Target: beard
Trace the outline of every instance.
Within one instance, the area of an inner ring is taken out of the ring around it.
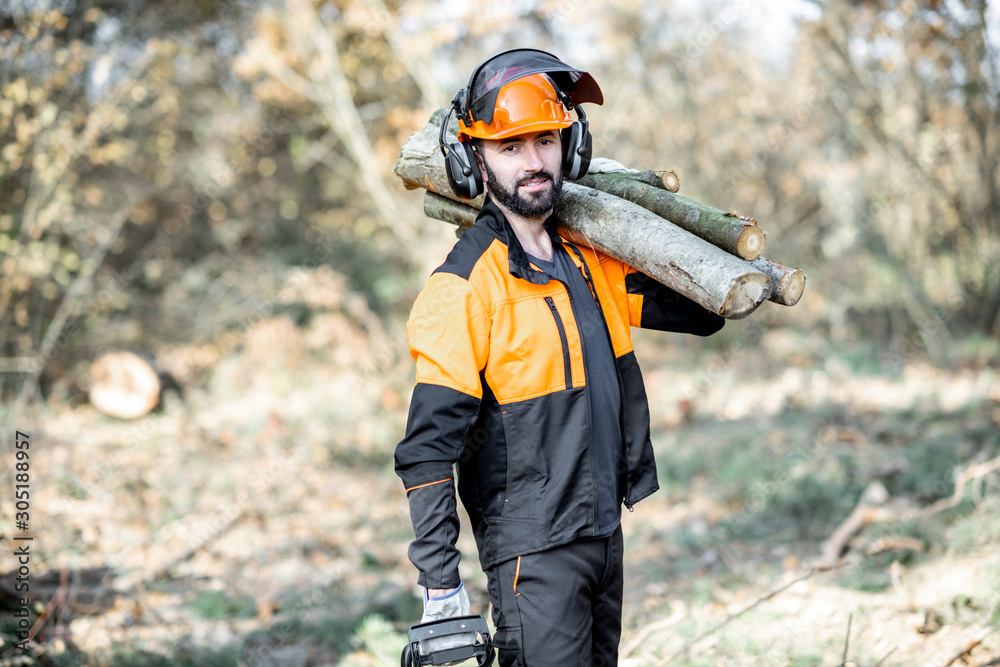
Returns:
[[[559,198],[563,183],[561,169],[556,176],[544,169],[538,172],[524,176],[516,181],[509,189],[498,179],[485,160],[482,160],[488,177],[487,189],[496,203],[518,215],[529,218],[537,217],[547,213],[554,208]],[[551,183],[551,187],[543,191],[531,193],[524,197],[520,192],[519,187],[528,182],[539,178],[548,179]]]

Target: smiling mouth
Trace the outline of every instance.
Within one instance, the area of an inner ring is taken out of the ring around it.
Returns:
[[[545,185],[552,180],[547,176],[541,176],[523,181],[518,186],[532,191],[538,190],[545,186]]]

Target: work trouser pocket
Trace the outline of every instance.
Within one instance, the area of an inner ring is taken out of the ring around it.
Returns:
[[[511,627],[497,627],[493,640],[493,644],[498,653],[498,662],[500,667],[526,667],[523,656],[523,649],[522,630],[521,626]]]
[[[488,586],[492,609],[492,618],[496,629],[493,640],[494,645],[498,652],[498,663],[500,667],[524,667],[523,648],[523,634],[520,614],[516,599],[515,583],[518,573],[518,563],[521,559],[517,558],[497,565],[487,571]]]

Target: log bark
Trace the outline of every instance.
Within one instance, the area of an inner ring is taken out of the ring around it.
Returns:
[[[659,216],[638,205],[619,197],[574,183],[565,183],[556,213],[569,238],[581,244],[587,244],[623,261],[656,280],[689,297],[707,309],[729,319],[739,319],[751,314],[770,293],[770,280],[768,276],[736,257],[666,221]]]
[[[652,278],[691,298],[707,309],[729,319],[739,319],[752,313],[769,293],[770,278],[747,263],[684,231],[637,205],[612,195],[567,182],[556,211],[566,236],[577,243],[591,247],[622,260]],[[427,192],[424,208],[426,215],[467,228],[473,224],[478,211],[474,206]]]
[[[484,198],[483,194],[471,201],[459,199],[453,192],[447,179],[444,163],[444,159],[439,147],[439,127],[444,110],[440,109],[431,116],[430,121],[419,131],[411,135],[404,144],[393,170],[402,179],[404,186],[410,189],[423,188],[431,192],[471,205],[477,209],[482,207]],[[453,129],[449,131],[451,142],[456,140]],[[453,127],[458,122],[453,121]]]
[[[740,216],[732,211],[722,211],[664,189],[665,180],[658,176],[659,186],[644,175],[653,172],[625,173],[590,173],[575,182],[609,193],[638,204],[682,228],[739,257],[748,261],[756,259],[763,254],[766,238],[755,220]]]
[[[461,235],[464,231],[474,225],[479,209],[442,196],[433,192],[429,191],[425,194],[424,203],[424,214],[431,218],[451,223],[458,226],[457,235]]]
[[[771,292],[768,299],[773,302],[787,306],[794,306],[799,300],[804,292],[805,282],[805,274],[799,269],[786,266],[762,257],[752,261],[750,265],[768,275],[771,280]]]

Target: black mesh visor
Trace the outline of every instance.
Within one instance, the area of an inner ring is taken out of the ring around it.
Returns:
[[[488,124],[492,121],[497,96],[502,86],[518,78],[537,73],[546,73],[558,90],[569,95],[574,106],[583,102],[603,104],[603,95],[597,83],[589,73],[571,67],[547,52],[531,49],[517,49],[498,54],[480,65],[471,77],[468,88],[471,92],[469,108],[473,121],[481,120]]]

